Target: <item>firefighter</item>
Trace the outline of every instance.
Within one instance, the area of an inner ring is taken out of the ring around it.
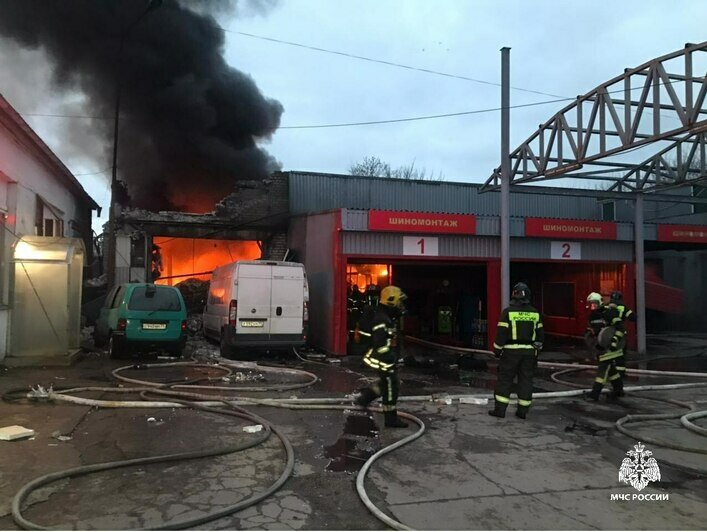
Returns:
[[[515,416],[525,419],[532,401],[533,377],[537,362],[537,357],[542,347],[544,339],[544,331],[539,312],[530,303],[530,290],[526,284],[518,283],[513,287],[510,305],[501,312],[494,344],[494,356],[499,359],[497,384],[494,392],[495,408],[489,411],[489,415],[501,418],[505,417],[506,410],[509,403],[513,379],[517,376],[517,388],[518,404]]]
[[[399,352],[398,336],[399,332],[397,324],[404,311],[404,303],[406,296],[399,287],[391,285],[383,289],[380,296],[380,301],[370,319],[370,323],[363,323],[360,333],[369,339],[369,347],[363,358],[365,364],[378,371],[379,381],[370,387],[363,388],[355,400],[356,404],[365,408],[378,397],[382,397],[382,402],[386,427],[403,428],[407,427],[407,423],[403,422],[397,415],[397,402],[400,381],[397,371]]]
[[[601,340],[596,345],[598,362],[597,373],[592,390],[585,396],[589,400],[597,401],[605,384],[610,381],[612,388],[612,397],[624,397],[623,378],[626,370],[624,349],[625,337],[625,326],[619,310],[615,303],[611,302],[603,308],[603,318],[607,327],[613,327],[613,333],[608,347],[601,346]],[[597,335],[599,339],[606,329],[602,329]]]
[[[163,269],[163,265],[161,251],[161,247],[155,244],[152,244],[151,256],[152,268],[152,281],[156,280],[161,277]]]
[[[372,307],[376,307],[379,303],[380,297],[380,291],[377,285],[371,283],[367,287],[364,296],[365,304]]]
[[[616,305],[617,310],[622,321],[635,321],[635,315],[633,311],[627,307],[623,301],[623,296],[622,292],[618,291],[613,291],[610,296],[610,304]]]
[[[355,340],[356,329],[358,328],[364,305],[364,297],[356,284],[351,284],[348,292],[347,305],[347,317],[349,337],[351,341]]]

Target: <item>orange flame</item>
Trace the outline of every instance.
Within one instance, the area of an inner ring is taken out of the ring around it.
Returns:
[[[160,247],[163,269],[161,273],[162,279],[157,279],[157,284],[174,285],[189,278],[196,278],[202,280],[209,280],[213,269],[219,266],[240,260],[252,260],[260,258],[261,254],[258,244],[254,241],[243,241],[179,238],[165,237],[155,237],[152,242]]]

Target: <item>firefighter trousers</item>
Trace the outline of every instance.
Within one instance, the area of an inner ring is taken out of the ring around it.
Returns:
[[[503,350],[498,366],[498,379],[494,393],[496,410],[505,412],[506,407],[510,402],[511,391],[514,379],[517,375],[517,386],[516,391],[518,398],[518,410],[525,411],[530,407],[532,399],[533,378],[537,362],[536,351],[527,349],[511,350]]]
[[[397,411],[397,401],[399,393],[400,381],[397,371],[393,371],[389,372],[379,371],[379,380],[369,388],[371,390],[370,395],[372,401],[379,397],[381,398],[383,411]]]
[[[610,383],[615,395],[623,396],[623,379],[626,370],[625,361],[625,357],[621,351],[619,355],[614,356],[610,353],[600,355],[597,373],[593,387],[590,396],[594,398],[598,398],[605,384]]]

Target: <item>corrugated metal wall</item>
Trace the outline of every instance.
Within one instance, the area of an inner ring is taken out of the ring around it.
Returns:
[[[306,241],[306,247],[303,251],[297,250],[299,257],[303,257],[302,261],[305,265],[310,293],[309,312],[310,310],[309,329],[310,343],[320,347],[329,352],[333,351],[334,335],[332,324],[335,310],[334,305],[334,295],[336,270],[334,260],[334,240],[337,236],[335,229],[337,213],[328,213],[306,217],[306,228],[300,225],[293,229],[300,233],[291,235],[291,243]],[[301,232],[304,228],[306,238],[302,239]]]
[[[498,192],[478,193],[480,184],[445,182],[427,182],[315,173],[289,172],[289,189],[290,207],[292,214],[304,214],[342,208],[473,214],[484,216],[497,216],[499,209]],[[511,193],[510,208],[514,217],[545,217],[602,220],[602,207],[595,198],[566,196]],[[657,203],[646,201],[644,219],[646,223],[707,224],[707,213],[688,216],[692,211],[691,204]],[[634,217],[633,201],[617,200],[615,204],[615,217],[618,222],[632,223]],[[691,194],[690,186],[670,192],[683,196]]]
[[[481,185],[449,182],[427,182],[312,173],[290,172],[289,184],[291,214],[306,214],[340,208],[359,209],[375,209],[426,212],[455,213],[485,215],[498,215],[499,193],[493,192],[479,194],[478,190]],[[594,198],[521,194],[511,194],[511,210],[515,216],[524,216],[593,219],[601,216],[601,207]]]

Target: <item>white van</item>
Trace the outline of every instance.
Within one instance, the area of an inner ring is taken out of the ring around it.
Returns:
[[[204,335],[220,342],[222,356],[236,355],[245,348],[263,348],[267,349],[303,346],[306,341],[309,293],[303,264],[291,262],[259,261],[239,261],[216,268],[212,274],[207,302],[203,314]]]

